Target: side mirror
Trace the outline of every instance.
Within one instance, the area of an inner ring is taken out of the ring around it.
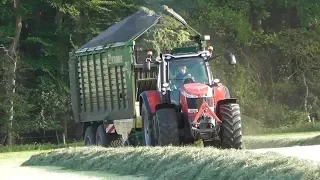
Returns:
[[[226,51],[223,56],[224,56],[224,57],[231,65],[235,65],[237,63],[236,60],[235,56],[229,51]]]
[[[143,71],[148,72],[151,70],[151,63],[148,57],[146,60],[147,61],[143,63]]]

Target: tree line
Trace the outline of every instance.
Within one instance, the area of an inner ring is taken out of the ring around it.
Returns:
[[[35,132],[42,135],[49,131],[68,134],[68,130],[73,128],[73,118],[70,102],[68,70],[68,53],[78,48],[109,27],[135,12],[142,6],[152,9],[156,9],[161,5],[167,5],[184,17],[189,24],[204,34],[211,35],[210,45],[213,45],[216,52],[222,52],[227,49],[232,51],[237,57],[239,65],[232,67],[228,66],[223,60],[218,60],[212,63],[215,76],[228,86],[233,97],[238,97],[243,115],[253,118],[266,127],[272,128],[287,125],[295,125],[305,123],[306,115],[312,113],[318,112],[319,106],[320,86],[317,80],[320,76],[319,67],[320,27],[319,22],[320,14],[318,10],[320,2],[313,0],[307,1],[285,0],[184,0],[182,4],[179,0],[81,0],[74,1],[54,0],[33,1],[29,0],[2,0],[0,6],[0,144],[24,143],[23,138],[29,133]],[[156,41],[161,41],[162,37],[153,37]]]

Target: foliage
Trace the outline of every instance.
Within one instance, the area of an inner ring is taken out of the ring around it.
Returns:
[[[158,23],[138,39],[137,46],[138,50],[141,50],[152,49],[159,53],[161,52],[165,52],[177,47],[181,47],[191,42],[190,36],[192,35],[190,32],[186,31],[183,25],[179,22],[170,16],[166,15],[163,15],[160,19]]]
[[[3,138],[7,132],[8,119],[6,113],[10,104],[10,100],[14,100],[15,115],[14,120],[14,133],[17,137],[26,132],[45,130],[55,130],[62,131],[70,119],[71,112],[70,103],[68,71],[68,53],[80,47],[104,30],[140,9],[154,13],[150,9],[158,11],[163,5],[167,5],[181,15],[189,24],[202,33],[211,35],[210,45],[214,46],[216,55],[228,49],[235,54],[239,64],[233,67],[228,66],[224,59],[218,59],[211,63],[215,77],[220,79],[230,90],[232,96],[238,98],[243,115],[256,120],[264,127],[275,128],[279,127],[305,125],[308,113],[320,113],[319,89],[320,67],[319,61],[320,47],[319,1],[272,0],[186,0],[182,2],[177,0],[81,0],[77,1],[49,0],[36,1],[32,0],[21,1],[21,7],[18,12],[22,17],[22,29],[18,47],[19,53],[19,60],[17,72],[17,90],[11,97],[5,91],[7,80],[4,73],[8,67],[3,58],[6,52],[0,49],[0,134]],[[182,46],[193,45],[190,41],[191,32],[187,31],[181,24],[169,16],[163,16],[158,24],[137,40],[137,47],[143,49],[154,49],[158,52]],[[8,48],[15,34],[15,14],[12,0],[5,0],[0,2],[0,46]]]
[[[316,0],[303,1],[289,0],[281,0],[276,3],[278,3],[280,7],[291,8],[296,8],[298,13],[297,13],[301,22],[301,26],[304,27],[311,26],[315,24],[319,24],[320,13],[318,9],[320,8],[320,2]]]
[[[43,77],[39,80],[41,80],[41,84],[40,85],[42,89],[41,91],[40,99],[38,100],[36,105],[38,106],[40,110],[39,114],[36,115],[35,120],[35,126],[40,129],[53,130],[62,130],[63,120],[67,121],[69,117],[68,115],[69,111],[68,111],[64,108],[69,108],[70,101],[67,92],[63,91],[63,89],[59,88],[54,82],[50,81],[50,79]]]
[[[131,0],[115,1],[92,0],[88,1],[71,1],[66,3],[60,0],[48,1],[34,1],[28,0],[21,3],[21,11],[19,12],[23,17],[23,26],[19,44],[20,56],[19,60],[22,66],[19,66],[17,80],[19,86],[25,90],[16,92],[17,100],[14,105],[17,111],[14,118],[14,129],[16,137],[23,133],[44,130],[62,131],[70,119],[70,103],[68,69],[68,53],[89,40],[103,30],[137,10],[135,2]],[[12,1],[7,1],[0,5],[0,8],[4,10],[0,12],[0,45],[8,46],[14,35],[14,13],[12,10]],[[1,100],[0,107],[0,112],[5,112],[9,107],[8,100],[14,98],[2,93],[0,96]],[[6,133],[6,125],[8,121],[1,114],[0,119],[1,129],[0,134]],[[3,63],[0,68],[5,68]]]
[[[268,127],[276,127],[288,125],[293,125],[304,124],[310,111],[314,111],[319,108],[313,104],[314,109],[306,112],[302,109],[305,99],[306,87],[303,83],[302,75],[305,74],[309,91],[308,99],[307,103],[316,102],[318,92],[313,88],[318,85],[315,82],[319,74],[317,70],[319,68],[317,59],[319,55],[318,24],[308,25],[308,30],[304,30],[305,25],[296,19],[303,19],[308,18],[301,13],[301,7],[291,1],[288,6],[284,6],[280,1],[272,1],[256,0],[252,1],[246,0],[237,1],[233,0],[214,1],[204,0],[186,1],[190,6],[187,20],[212,36],[214,40],[210,43],[215,45],[216,54],[230,48],[235,54],[239,63],[238,67],[231,68],[225,63],[223,59],[217,59],[217,61],[212,63],[213,69],[217,78],[221,79],[224,84],[228,86],[233,96],[238,98],[241,105],[243,114],[259,120]],[[303,14],[313,14],[313,18],[317,19],[317,15],[313,13],[312,8]],[[310,7],[307,2],[303,4]],[[291,14],[286,14],[289,10]],[[277,25],[278,21],[281,27]],[[313,98],[309,97],[311,93]]]

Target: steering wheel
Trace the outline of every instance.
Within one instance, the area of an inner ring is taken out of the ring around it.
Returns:
[[[173,90],[177,89],[177,86],[173,83],[171,82],[173,81],[169,80],[170,89]]]
[[[192,79],[194,78],[188,78],[186,79],[185,79],[183,84],[194,83],[196,82]]]

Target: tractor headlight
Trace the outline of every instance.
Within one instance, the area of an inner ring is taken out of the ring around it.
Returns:
[[[169,86],[169,83],[163,83],[163,87],[166,88]]]
[[[210,35],[204,35],[204,40],[210,40],[210,38],[211,40]]]

